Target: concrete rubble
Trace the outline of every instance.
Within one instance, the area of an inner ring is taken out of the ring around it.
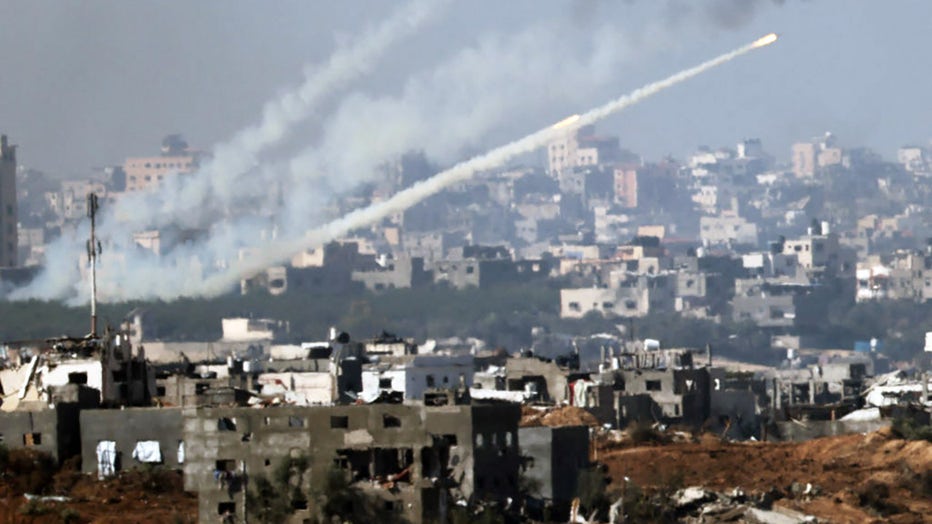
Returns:
[[[692,486],[677,491],[670,498],[677,511],[678,521],[691,524],[703,524],[733,522],[760,524],[789,524],[816,523],[820,521],[814,517],[784,508],[773,506],[773,499],[767,492],[754,496],[749,495],[739,488],[726,493],[712,491],[698,486]]]

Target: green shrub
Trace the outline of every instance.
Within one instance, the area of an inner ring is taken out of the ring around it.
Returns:
[[[932,425],[921,425],[911,418],[899,417],[892,420],[891,428],[892,434],[898,438],[909,440],[924,440],[932,442]]]

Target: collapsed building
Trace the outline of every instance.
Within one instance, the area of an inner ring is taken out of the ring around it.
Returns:
[[[85,409],[149,405],[156,394],[154,369],[148,364],[141,348],[135,351],[126,334],[108,329],[103,335],[80,338],[62,337],[48,340],[8,343],[3,346],[0,374],[0,392],[2,399],[0,410],[0,442],[10,448],[27,447],[46,451],[59,461],[80,452],[79,412]]]

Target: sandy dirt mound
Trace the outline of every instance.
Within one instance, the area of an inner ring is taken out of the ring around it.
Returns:
[[[932,443],[924,441],[906,441],[893,438],[888,430],[865,435],[858,434],[819,439],[800,443],[726,443],[716,439],[702,439],[696,443],[681,443],[658,446],[600,450],[599,459],[608,466],[614,489],[621,489],[619,481],[626,476],[636,485],[646,487],[668,486],[672,484],[702,486],[716,490],[726,490],[738,487],[748,491],[772,493],[781,505],[837,522],[924,522],[932,510]],[[810,491],[804,494],[807,485],[811,485]]]
[[[550,427],[571,426],[577,426],[581,425],[593,427],[597,427],[600,425],[597,419],[590,413],[579,407],[569,406],[554,408],[539,409],[527,406],[522,406],[522,417],[520,423],[520,427],[525,427],[546,426]]]

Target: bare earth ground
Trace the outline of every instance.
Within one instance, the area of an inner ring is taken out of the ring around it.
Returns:
[[[610,489],[620,490],[626,476],[637,486],[648,488],[674,482],[686,486],[699,486],[722,492],[740,488],[749,493],[769,492],[777,499],[775,504],[800,511],[830,522],[847,523],[886,522],[901,523],[932,522],[932,443],[925,441],[907,441],[894,438],[888,428],[866,435],[857,434],[824,438],[798,443],[728,443],[707,434],[695,442],[626,447],[604,441],[598,447],[598,459],[607,466],[612,482]],[[810,483],[816,490],[814,495],[793,494],[792,483],[800,487]]]
[[[32,523],[39,524],[67,522],[72,523],[135,523],[176,524],[197,522],[197,496],[183,492],[181,472],[156,470],[146,472],[129,472],[102,482],[94,476],[81,474],[67,464],[61,471],[54,474],[46,491],[51,494],[68,496],[70,500],[63,502],[44,501],[28,502],[23,495],[24,492],[37,491],[39,486],[48,485],[49,478],[35,473],[16,475],[7,474],[0,482],[0,523],[7,524]]]

